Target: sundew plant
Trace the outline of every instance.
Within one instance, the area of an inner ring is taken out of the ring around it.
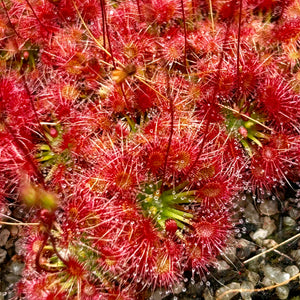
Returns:
[[[6,215],[6,209],[21,206],[26,212],[23,223],[25,269],[18,290],[19,296],[29,300],[72,299],[146,299],[148,293],[160,288],[170,290],[184,279],[186,271],[204,277],[234,235],[235,225],[234,210],[242,193],[249,193],[259,198],[277,196],[278,191],[299,180],[300,141],[299,137],[300,105],[300,4],[296,0],[11,0],[0,0],[0,204],[2,220],[11,221]]]

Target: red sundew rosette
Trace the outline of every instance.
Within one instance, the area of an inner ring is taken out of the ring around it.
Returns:
[[[186,239],[188,243],[186,247],[188,258],[188,265],[199,272],[204,275],[205,270],[207,270],[208,266],[214,262],[216,258],[226,246],[228,239],[232,233],[233,226],[228,213],[227,209],[219,210],[210,209],[203,207],[200,211],[198,216],[191,224],[191,229],[187,235]]]
[[[200,203],[203,207],[212,208],[216,209],[217,207],[222,208],[226,207],[226,206],[230,205],[231,201],[233,197],[241,188],[239,183],[235,176],[229,176],[227,177],[220,175],[213,178],[206,180],[201,181],[197,190],[195,200]]]
[[[258,94],[257,102],[260,109],[265,113],[266,113],[270,124],[277,130],[287,129],[291,132],[295,131],[295,127],[299,124],[300,119],[299,110],[300,101],[300,97],[295,94],[290,85],[288,81],[284,80],[281,76],[276,76],[278,77],[272,78],[267,77],[263,83],[261,84],[261,88]]]

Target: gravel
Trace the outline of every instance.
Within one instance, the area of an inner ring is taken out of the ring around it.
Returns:
[[[24,263],[22,261],[22,256],[19,256],[16,252],[16,244],[20,238],[19,239],[20,231],[18,226],[10,226],[6,225],[0,228],[0,300],[8,300],[12,299],[17,300],[15,296],[16,284],[21,278],[24,267]],[[22,248],[21,243],[20,243],[19,247]],[[4,221],[9,221],[8,219]]]
[[[278,204],[276,200],[272,200],[273,199],[269,200],[265,200],[259,205],[259,209],[261,213],[262,214],[268,216],[272,216],[278,213],[279,213],[278,206]]]
[[[281,283],[288,280],[299,273],[300,265],[300,239],[295,239],[289,243],[286,243],[275,249],[272,248],[276,246],[300,233],[300,191],[297,196],[288,197],[281,199],[274,198],[264,199],[257,205],[251,196],[246,195],[246,200],[239,206],[239,212],[235,215],[235,219],[240,221],[238,225],[239,231],[229,246],[218,259],[215,267],[211,269],[211,276],[206,276],[205,280],[199,276],[195,280],[195,284],[191,285],[190,280],[186,284],[187,288],[186,292],[177,294],[168,295],[162,298],[166,300],[183,300],[187,299],[210,300],[214,300],[225,291],[229,289],[259,289]],[[269,299],[276,300],[280,299],[299,300],[300,277],[284,285],[271,289],[260,292],[237,292],[228,294],[221,299],[224,300],[237,300],[241,299],[246,300],[264,300]],[[272,250],[244,264],[242,263],[255,256],[270,249]],[[207,279],[210,285],[204,284]]]

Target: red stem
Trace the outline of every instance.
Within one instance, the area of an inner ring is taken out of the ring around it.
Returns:
[[[186,22],[185,16],[184,5],[183,0],[181,0],[181,7],[183,19],[184,31],[184,41],[185,39],[184,48],[184,56],[185,66],[187,70],[187,39]]]
[[[33,98],[26,81],[25,76],[23,72],[21,72],[22,78],[26,92],[30,100],[31,106],[35,116],[36,121],[40,129],[42,135],[44,139],[46,144],[48,145],[52,152],[54,152],[54,150],[51,145],[48,141],[48,140],[45,134],[44,129],[41,125],[39,119],[37,111],[35,107]]]
[[[59,259],[68,267],[68,263],[59,253],[56,247],[55,240],[52,234],[50,232],[49,234],[50,240],[53,247],[54,251]]]
[[[237,90],[238,94],[240,90],[240,69],[239,71],[240,63],[240,48],[241,30],[241,23],[242,5],[242,0],[240,0],[239,10],[239,14],[238,35],[237,54],[237,86]]]
[[[38,17],[29,1],[30,0],[25,0],[28,5],[33,13],[35,17],[43,28],[49,33],[50,33],[48,30],[42,23]]]
[[[40,264],[40,258],[43,250],[47,242],[48,238],[48,234],[46,235],[45,235],[42,243],[38,250],[35,258],[35,262],[36,268],[38,272],[44,271],[46,272],[55,273],[59,271],[57,270],[51,270],[47,268],[46,268]]]
[[[105,21],[106,23],[105,11],[105,7],[104,0],[100,0],[101,9],[102,19],[103,36],[103,47],[106,48],[106,28]]]
[[[108,26],[106,13],[105,0],[101,0],[101,5],[102,15],[105,25],[104,27],[103,25],[103,29],[105,28],[106,33],[108,42],[109,50],[109,51],[111,55],[112,61],[115,70],[116,68],[116,64],[113,53],[111,44],[110,33]],[[121,84],[121,91],[125,101],[127,108],[129,107],[128,104],[128,103],[124,89],[122,83]],[[105,41],[105,37],[104,35],[104,39]],[[104,30],[103,31],[104,33]]]
[[[35,260],[36,268],[38,272],[43,271],[47,272],[48,273],[54,273],[61,272],[62,270],[62,268],[57,269],[51,269],[44,266],[40,264],[40,258],[43,250],[47,243],[49,236],[54,250],[54,251],[60,260],[66,265],[66,261],[60,256],[56,248],[54,241],[53,241],[54,239],[51,233],[46,233],[48,234],[45,234],[43,241],[36,255]]]
[[[108,26],[107,20],[106,7],[105,0],[101,0],[102,2],[101,8],[103,12],[105,24],[106,29],[106,33],[108,42],[109,50],[111,55],[112,61],[114,68],[115,69],[116,69],[116,65],[112,49],[110,37],[110,32]],[[105,37],[104,38],[105,40]]]
[[[171,122],[170,134],[169,137],[168,142],[165,159],[164,164],[162,179],[161,189],[161,193],[163,190],[163,185],[165,180],[167,163],[171,145],[173,133],[174,131],[174,112],[173,97],[171,97],[170,93],[169,78],[168,76],[167,89],[167,94],[170,99],[170,104]]]
[[[105,25],[103,28],[105,28],[106,33],[108,42],[109,49],[110,55],[111,53],[112,62],[115,70],[116,68],[116,64],[113,53],[111,44],[110,33],[108,26],[106,13],[105,0],[101,0],[101,6],[102,14]],[[129,107],[128,104],[128,103],[124,89],[122,83],[121,84],[121,91],[125,101],[127,108]],[[105,37],[104,35],[104,39],[105,41]]]

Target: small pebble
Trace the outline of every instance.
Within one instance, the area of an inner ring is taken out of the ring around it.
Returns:
[[[283,218],[283,224],[286,226],[291,227],[296,225],[296,221],[290,217],[287,216]]]
[[[278,298],[283,300],[288,298],[289,294],[289,288],[286,286],[280,286],[276,288],[276,293],[278,297]]]
[[[230,246],[232,247],[226,247],[223,254],[221,255],[224,257],[228,260],[228,259],[233,262],[236,260],[236,247],[234,246]]]
[[[268,232],[268,236],[272,234],[277,228],[275,224],[275,221],[268,216],[267,216],[263,218],[263,226],[262,228]]]
[[[289,215],[292,219],[297,220],[299,217],[300,219],[300,210],[295,208],[290,208],[288,214],[289,212]]]
[[[24,240],[23,238],[19,238],[15,243],[15,251],[17,255],[22,255],[24,251]]]
[[[259,274],[255,272],[252,271],[248,271],[247,269],[247,277],[249,281],[255,285],[257,284],[260,278]]]
[[[231,283],[225,286],[220,288],[216,291],[216,295],[217,297],[224,293],[225,291],[229,290],[240,289],[240,283],[234,282]],[[234,296],[238,294],[238,292],[231,292],[233,293],[229,293],[222,297],[222,300],[229,300],[233,298]]]
[[[261,213],[267,216],[271,216],[276,214],[279,213],[278,206],[278,205],[277,201],[273,200],[265,200],[260,204],[259,208]]]
[[[277,246],[278,244],[275,240],[271,239],[265,239],[262,244],[264,246],[268,248],[271,248]]]
[[[291,252],[291,256],[294,258],[298,265],[300,265],[300,249],[296,250],[292,250]]]
[[[269,278],[268,277],[264,277],[261,283],[263,284],[261,285],[268,287],[268,286],[272,286],[273,285],[273,281]]]
[[[257,247],[255,243],[252,242],[245,239],[239,239],[236,244],[237,252],[237,256],[240,260],[244,260],[249,257],[250,257],[251,253],[256,252]]]
[[[5,249],[9,249],[14,246],[14,243],[15,239],[14,238],[10,238],[10,240],[9,238],[5,246]]]
[[[227,263],[227,262],[223,260],[219,260],[216,264],[216,267],[219,272],[221,271],[225,271],[230,269],[230,267]]]
[[[247,269],[250,271],[252,271],[258,273],[261,271],[261,267],[259,263],[255,260],[250,261],[247,265],[248,265]]]
[[[250,235],[254,241],[264,240],[268,235],[268,231],[263,229],[258,229],[255,233],[251,234]]]
[[[299,273],[299,270],[297,266],[293,265],[294,266],[287,266],[284,270],[288,273],[289,273],[291,277],[292,277]]]
[[[12,237],[14,237],[18,235],[19,231],[19,230],[18,226],[13,225],[13,226],[10,227],[10,233]]]
[[[248,204],[245,209],[244,213],[244,217],[248,220],[248,222],[252,223],[256,225],[260,225],[260,219],[259,215],[257,211],[252,203],[248,203]]]
[[[271,265],[265,265],[263,268],[263,269],[265,276],[272,280],[272,281],[276,283],[280,283],[290,279],[290,274],[286,273],[281,271],[280,268],[274,267],[269,266]]]
[[[3,229],[0,233],[0,247],[4,246],[6,243],[10,235],[10,234],[9,230],[5,228],[6,229]]]
[[[3,249],[0,249],[0,263],[3,263],[5,260],[7,253],[7,251]]]
[[[6,299],[15,299],[16,297],[15,293],[16,295],[16,292],[14,286],[16,285],[12,284],[11,285],[8,289],[7,292]]]
[[[21,276],[24,268],[24,264],[20,262],[19,262],[15,261],[17,262],[12,262],[12,263],[9,268],[10,272],[14,274],[14,275]]]
[[[5,274],[5,276],[4,276],[6,281],[10,284],[12,284],[17,283],[20,279],[22,277],[13,274],[11,273],[7,273],[9,274]]]
[[[241,289],[249,289],[253,290],[254,288],[254,284],[248,281],[243,281],[241,285]],[[242,299],[246,300],[250,300],[252,299],[251,296],[251,292],[241,292],[241,295]]]

